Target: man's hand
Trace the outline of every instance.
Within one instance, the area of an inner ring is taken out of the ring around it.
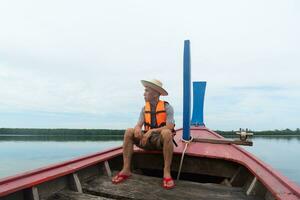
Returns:
[[[147,131],[143,136],[140,142],[141,147],[142,146],[145,146],[147,142],[147,140],[148,140],[150,136],[153,131],[153,129],[151,129]]]
[[[142,138],[142,131],[140,127],[136,126],[134,129],[134,137],[140,139]]]

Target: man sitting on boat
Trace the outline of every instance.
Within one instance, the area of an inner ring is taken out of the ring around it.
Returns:
[[[173,107],[167,102],[158,99],[162,96],[167,96],[168,94],[166,90],[162,87],[162,83],[158,80],[154,80],[149,81],[143,80],[141,81],[145,88],[144,93],[145,105],[142,109],[138,122],[134,128],[128,128],[124,134],[123,151],[123,168],[112,180],[113,183],[117,184],[122,182],[131,176],[131,172],[130,165],[133,152],[133,144],[137,145],[137,146],[146,150],[162,150],[164,158],[163,187],[166,189],[172,189],[175,185],[170,172],[170,168],[172,160],[173,150],[173,133],[175,124]],[[141,129],[144,125],[144,130]]]

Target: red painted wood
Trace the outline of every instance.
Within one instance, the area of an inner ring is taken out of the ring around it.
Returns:
[[[81,157],[65,162],[58,164],[52,165],[35,170],[2,179],[0,179],[0,197],[27,188],[34,186],[46,181],[52,180],[59,177],[75,172],[81,169],[98,163],[112,158],[122,154],[122,146],[117,148],[112,149],[102,152],[93,154],[86,156]]]
[[[186,154],[191,156],[212,158],[228,160],[239,163],[251,171],[268,189],[277,199],[288,200],[300,199],[300,187],[289,180],[271,167],[240,147],[232,144],[221,144],[199,143],[190,143],[187,149]],[[0,197],[20,190],[34,186],[46,181],[52,180],[77,171],[81,169],[115,157],[122,154],[122,148],[118,147],[110,150],[82,157],[58,164],[53,165],[38,169],[14,176],[8,177],[4,179],[0,179]],[[221,136],[210,130],[204,127],[194,127],[190,130],[193,137],[213,138],[222,138]],[[174,150],[174,154],[181,154],[185,146],[185,143],[181,141],[182,129],[178,129],[175,138],[178,145]],[[133,150],[138,153],[152,153],[136,148]]]
[[[300,199],[300,187],[275,170],[267,164],[263,162],[256,157],[237,145],[231,144],[221,144],[199,143],[190,143],[187,149],[186,153],[187,155],[221,159],[233,161],[243,165],[251,171],[267,188],[276,198],[284,200]],[[191,130],[191,136],[195,137],[210,138],[223,138],[223,137],[212,131],[204,127],[193,127]],[[178,144],[178,147],[174,149],[174,153],[182,154],[181,153],[185,147],[185,143],[181,141],[182,130],[178,130],[176,136],[176,140]]]

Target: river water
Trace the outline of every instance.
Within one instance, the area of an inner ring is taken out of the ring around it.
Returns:
[[[49,137],[11,136],[0,136],[0,178],[12,175],[29,170],[55,163],[64,161],[84,155],[101,151],[110,148],[120,146],[123,142],[119,139],[96,137],[91,138],[85,137]],[[293,181],[300,185],[300,136],[296,137],[289,137],[275,136],[273,137],[257,137],[253,138],[254,146],[250,147],[243,147],[271,166],[279,171]]]

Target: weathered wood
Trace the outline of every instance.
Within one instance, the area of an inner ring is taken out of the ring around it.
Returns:
[[[166,200],[170,199],[174,200],[191,199],[207,199],[216,200],[223,199],[221,200],[241,199],[239,200],[246,199],[259,199],[252,196],[247,196],[241,188],[228,187],[223,185],[215,184],[205,184],[193,182],[185,181],[176,181],[176,187],[171,190],[166,190],[161,187],[162,179],[160,178],[146,176],[134,174],[129,179],[122,183],[118,184],[112,184],[111,179],[106,176],[97,177],[95,180],[85,183],[83,183],[83,191],[90,194],[95,195],[118,199],[141,199],[148,200],[157,199]]]
[[[57,192],[62,190],[63,189],[68,187],[69,183],[69,176],[62,176],[64,177],[57,178],[50,181],[44,182],[36,186],[38,189],[38,191],[40,199],[45,198]]]
[[[103,166],[103,163],[102,163],[98,165],[93,165],[82,169],[78,171],[76,171],[77,174],[79,179],[81,182],[85,182],[86,181],[95,178],[93,177],[100,175],[98,174],[102,174],[105,173],[104,169],[101,167],[99,166]]]
[[[231,187],[232,186],[230,182],[226,177],[220,184]]]
[[[106,173],[109,177],[112,177],[112,175],[110,167],[108,161],[105,161],[104,164],[105,169]]]
[[[39,200],[40,198],[39,197],[38,188],[37,187],[33,187],[31,188],[32,194],[32,199],[35,200]]]
[[[235,179],[232,179],[231,185],[234,187],[243,187],[244,191],[246,191],[250,184],[253,178],[253,176],[249,171],[248,169],[242,166],[239,167],[240,169],[234,178]],[[249,185],[248,183],[249,181]]]
[[[232,182],[234,182],[236,180],[237,176],[240,172],[242,168],[243,167],[239,167],[236,171],[234,175],[232,176],[230,180],[230,184],[232,184]]]
[[[18,192],[10,194],[10,195],[4,197],[0,197],[1,200],[24,200],[31,199],[31,198],[28,194],[28,197],[26,198],[23,192],[24,191],[18,191]]]
[[[253,146],[253,142],[248,140],[243,141],[241,140],[236,140],[224,139],[220,139],[214,138],[216,139],[208,138],[193,138],[193,142],[211,143],[216,144],[234,144],[238,145]]]
[[[246,192],[247,195],[250,195],[254,188],[256,184],[257,180],[257,179],[258,178],[254,177],[249,187]]]
[[[275,200],[275,199],[271,193],[272,192],[267,191],[264,198],[266,200]]]
[[[266,194],[268,191],[261,182],[262,181],[260,181],[257,179],[255,186],[250,195],[257,196],[264,198],[266,197]]]
[[[239,166],[238,164],[230,161],[218,159],[204,158],[200,157],[196,157],[185,155],[183,164],[182,169],[181,179],[187,179],[184,176],[185,173],[206,175],[226,178],[230,179],[236,172]],[[134,154],[133,159],[133,166],[134,170],[143,169],[153,170],[157,170],[161,171],[160,177],[163,173],[163,155],[151,154]],[[176,173],[178,171],[181,155],[174,154],[172,162],[171,171]],[[199,182],[205,182],[205,180],[199,180]]]
[[[82,188],[81,183],[79,179],[77,174],[75,173],[73,173],[72,176],[72,185],[75,187],[73,187],[76,192],[82,193]]]
[[[113,200],[111,199],[87,194],[80,193],[67,190],[63,190],[63,191],[58,192],[46,199],[41,199],[44,200]]]

